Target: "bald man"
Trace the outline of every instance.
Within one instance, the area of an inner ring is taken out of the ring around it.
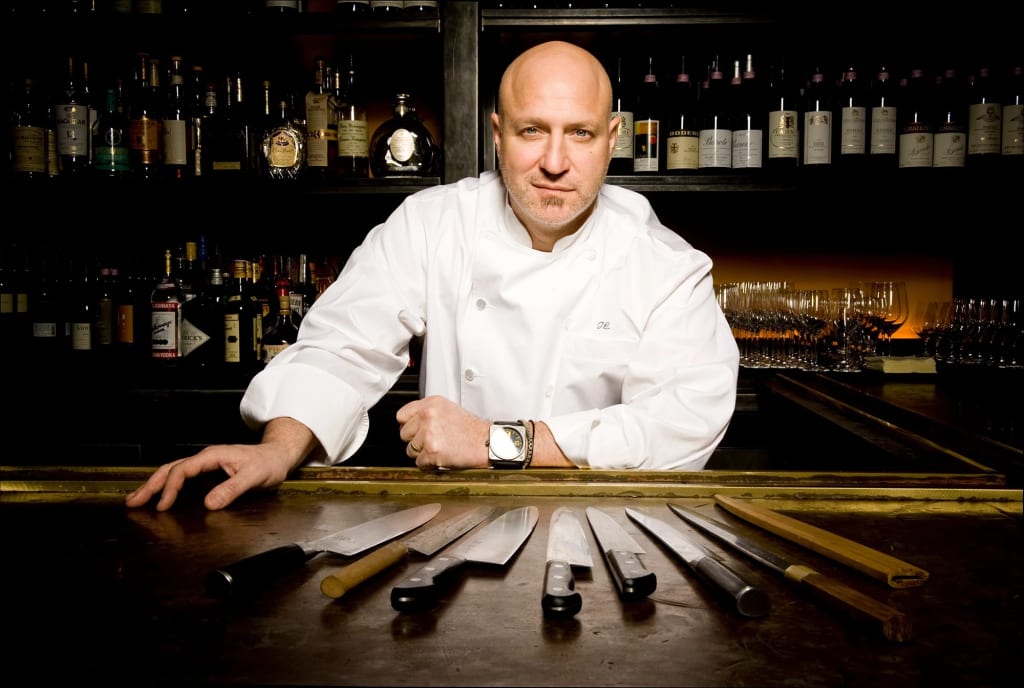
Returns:
[[[351,458],[368,436],[368,413],[405,371],[411,338],[423,338],[419,396],[396,413],[407,456],[421,469],[580,467],[598,469],[701,470],[723,437],[735,407],[739,349],[714,296],[710,258],[660,223],[645,196],[605,183],[618,123],[611,115],[611,84],[600,62],[584,48],[556,40],[525,50],[505,69],[491,126],[500,169],[412,194],[354,250],[337,280],[319,297],[302,321],[298,341],[281,352],[250,382],[239,408],[244,421],[263,436],[257,444],[213,445],[192,456],[163,465],[125,500],[129,507],[143,506],[159,495],[157,510],[170,508],[188,478],[220,468],[229,476],[205,495],[208,509],[221,509],[249,490],[275,488],[302,464],[335,465]]]

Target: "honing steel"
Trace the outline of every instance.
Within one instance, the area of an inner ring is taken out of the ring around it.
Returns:
[[[806,585],[823,600],[841,609],[857,620],[877,622],[885,638],[891,641],[902,642],[912,638],[912,625],[905,614],[807,566],[789,561],[781,555],[763,548],[739,535],[723,523],[705,517],[694,510],[679,505],[669,504],[669,508],[687,522],[766,566],[783,574],[786,579],[800,585]]]
[[[582,609],[582,597],[576,589],[572,566],[591,567],[593,563],[586,535],[576,514],[569,507],[559,507],[553,512],[550,520],[542,602],[542,609],[545,617],[555,619],[572,617]]]
[[[206,577],[205,586],[208,593],[221,598],[254,592],[259,586],[278,576],[301,566],[317,555],[326,552],[351,556],[403,534],[427,522],[439,512],[441,507],[438,502],[410,508],[365,522],[315,540],[288,544],[259,553],[211,571]]]
[[[390,542],[322,579],[320,586],[321,590],[326,596],[337,599],[356,586],[405,558],[408,554],[413,553],[429,557],[470,530],[490,515],[494,511],[494,507],[478,507],[463,514],[433,526],[405,540]]]
[[[615,519],[603,511],[594,507],[587,507],[586,515],[611,572],[621,598],[626,601],[643,599],[655,591],[657,584],[656,574],[648,570],[637,555],[645,553],[644,549],[621,527]]]

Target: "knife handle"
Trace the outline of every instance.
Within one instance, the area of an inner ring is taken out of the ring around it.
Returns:
[[[320,588],[323,594],[334,599],[340,598],[349,590],[405,558],[409,551],[406,545],[401,542],[391,542],[367,555],[329,575],[321,581]]]
[[[656,590],[656,574],[647,569],[633,551],[609,549],[604,553],[622,600],[635,600],[645,598]]]
[[[806,585],[825,600],[836,605],[858,620],[879,622],[884,638],[896,642],[902,642],[912,637],[912,625],[906,615],[899,611],[804,565],[792,565],[785,570],[785,578]]]
[[[254,592],[258,584],[267,582],[276,577],[301,566],[312,556],[298,544],[288,544],[240,560],[212,571],[205,578],[205,589],[212,596],[222,598]]]
[[[575,582],[571,567],[566,561],[556,560],[551,560],[546,563],[542,609],[546,618],[569,618],[579,612],[582,607],[582,598],[579,592],[575,592]]]
[[[438,597],[437,586],[460,569],[466,562],[465,558],[449,555],[440,555],[407,576],[391,590],[391,605],[396,611],[405,612],[422,611],[431,608],[436,604]]]
[[[718,592],[725,595],[735,602],[734,608],[739,614],[749,617],[760,617],[766,615],[770,609],[770,600],[765,592],[749,584],[722,563],[711,557],[705,556],[698,561],[694,567],[695,573],[703,580],[708,583]]]

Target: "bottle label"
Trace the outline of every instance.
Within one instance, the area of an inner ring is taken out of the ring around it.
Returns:
[[[1002,144],[1001,154],[1005,156],[1024,155],[1024,105],[1018,104],[1004,105],[1002,115],[1003,126],[1001,138]]]
[[[632,160],[634,156],[634,118],[632,112],[613,112],[612,117],[619,117],[619,125],[616,132],[616,139],[614,148],[612,154],[612,158],[628,159]]]
[[[92,349],[92,330],[91,323],[76,323],[71,324],[71,349],[78,351],[87,351]]]
[[[205,332],[186,318],[182,318],[180,329],[181,329],[181,357],[187,357],[192,354],[203,345],[211,339],[210,335]]]
[[[394,161],[402,166],[407,163],[414,157],[416,150],[416,140],[414,134],[408,130],[403,128],[398,128],[391,136],[388,141],[388,149]]]
[[[731,168],[732,164],[731,158],[732,154],[732,130],[720,128],[718,129],[702,129],[700,133],[699,168]]]
[[[306,99],[307,135],[307,166],[313,168],[326,168],[329,164],[329,133],[328,94],[308,93]]]
[[[665,170],[693,170],[698,169],[699,159],[699,133],[691,130],[676,130],[668,132],[666,139]]]
[[[337,121],[338,133],[338,156],[367,158],[369,154],[368,124],[366,120],[357,120],[348,119]]]
[[[811,165],[821,164],[826,165],[831,164],[831,154],[832,124],[831,111],[807,111],[804,118],[804,165]]]
[[[634,123],[634,172],[657,172],[659,168],[659,120],[643,119]]]
[[[163,120],[163,161],[165,165],[179,165],[183,166],[187,164],[188,136],[186,120]]]
[[[869,148],[870,154],[895,155],[897,138],[897,111],[895,107],[872,107],[871,119],[870,144]]]
[[[999,153],[1001,148],[1000,139],[1002,125],[1001,121],[1002,113],[1000,104],[988,102],[971,104],[969,108],[968,155]]]
[[[933,152],[933,134],[928,130],[918,131],[912,129],[901,134],[899,138],[899,168],[926,168],[932,166]]]
[[[134,306],[130,304],[117,305],[117,316],[116,334],[117,342],[123,344],[134,344]]]
[[[797,159],[799,151],[798,113],[792,110],[769,111],[768,134],[768,159]]]
[[[966,151],[966,137],[962,131],[945,131],[936,133],[933,137],[933,157],[932,166],[938,168],[961,168],[965,167]]]
[[[57,137],[58,154],[64,156],[84,156],[88,154],[89,129],[89,109],[84,104],[71,104],[57,105],[56,133]]]
[[[301,149],[296,130],[289,128],[278,128],[270,133],[266,153],[268,165],[272,168],[289,169],[296,167],[300,160]]]
[[[240,316],[236,313],[231,314],[225,314],[224,319],[225,333],[225,342],[224,361],[228,363],[241,363],[241,337]]]
[[[265,364],[269,364],[271,360],[289,346],[288,342],[279,344],[268,344],[264,345],[264,355],[263,359]]]
[[[166,359],[177,359],[180,353],[179,338],[179,304],[170,300],[169,302],[155,302],[151,304],[152,309],[151,322],[152,326],[151,351],[153,358]]]
[[[732,132],[732,145],[731,166],[735,169],[753,169],[762,167],[763,157],[763,137],[760,129],[737,129]]]
[[[22,127],[13,127],[13,148],[12,152],[13,168],[15,172],[32,173],[46,173],[48,164],[47,157],[47,131],[41,127]]]
[[[867,132],[867,110],[863,107],[843,107],[840,113],[840,142],[839,151],[840,155],[847,155],[852,154],[861,155],[866,152]]]

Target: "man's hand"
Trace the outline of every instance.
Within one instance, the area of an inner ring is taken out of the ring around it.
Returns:
[[[448,399],[438,396],[431,396],[410,402],[399,409],[396,418],[401,427],[400,438],[407,443],[407,454],[416,461],[416,465],[421,469],[447,468],[454,469],[485,468],[489,466],[487,444],[490,421],[477,417]]]

